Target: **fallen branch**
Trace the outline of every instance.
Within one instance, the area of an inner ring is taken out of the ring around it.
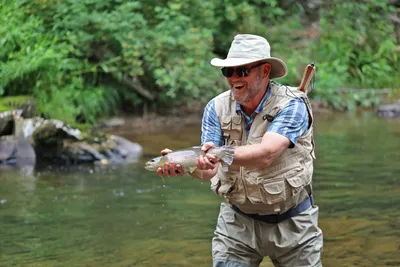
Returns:
[[[134,90],[140,95],[148,100],[152,101],[157,97],[151,93],[148,89],[144,87],[137,77],[133,77],[125,74],[119,75],[119,73],[113,72],[108,72],[112,77],[126,86]],[[106,54],[110,54],[114,56],[112,57],[115,57],[114,53],[107,48],[103,46],[99,46],[101,47],[97,47],[97,49],[93,49],[94,51],[94,55],[99,61],[103,61],[104,59],[104,55]]]
[[[155,97],[154,95],[150,93],[150,91],[145,88],[137,78],[138,77],[127,77],[124,75],[121,76],[123,77],[119,77],[118,73],[112,72],[110,73],[113,78],[119,81],[130,88],[134,89],[138,94],[146,98],[146,99],[151,101],[155,99]]]

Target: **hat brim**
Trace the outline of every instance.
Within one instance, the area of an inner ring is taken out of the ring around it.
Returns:
[[[271,57],[267,58],[256,59],[240,58],[229,58],[225,59],[213,58],[210,63],[214,66],[219,67],[234,67],[238,66],[245,65],[255,62],[262,61],[268,62],[271,66],[270,78],[281,78],[287,75],[288,71],[288,69],[285,63],[281,60],[278,58]]]

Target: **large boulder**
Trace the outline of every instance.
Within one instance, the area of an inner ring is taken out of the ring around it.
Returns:
[[[34,117],[35,111],[35,102],[29,97],[21,96],[23,97],[9,97],[1,99],[0,104],[0,148],[0,164],[11,164],[15,165],[23,162],[33,164],[37,161],[59,163],[63,164],[86,163],[98,162],[103,164],[112,163],[121,163],[138,161],[142,153],[142,148],[140,145],[118,136],[108,134],[104,131],[99,129],[82,132],[82,131],[67,124],[62,121],[54,119],[46,119],[38,117]],[[122,119],[114,118],[100,124],[101,128],[115,127],[119,127],[125,123]]]
[[[35,164],[36,161],[66,164],[99,162],[103,164],[112,163],[121,163],[138,161],[142,153],[142,148],[140,145],[118,136],[108,134],[102,130],[98,129],[83,132],[59,120],[34,117],[35,111],[35,102],[29,97],[23,96],[21,97],[9,97],[1,99],[0,104],[0,148],[0,164],[18,164],[24,162]],[[100,128],[119,127],[125,123],[123,119],[114,118],[100,124]]]
[[[105,164],[110,163],[118,163],[137,162],[142,154],[142,147],[139,145],[119,136],[109,135],[101,131],[96,132],[92,131],[89,133],[83,133],[78,129],[72,127],[59,120],[46,120],[38,118],[26,121],[24,129],[25,137],[31,139],[35,149],[38,159],[42,161],[47,161],[64,164],[89,163],[93,162]]]
[[[20,110],[0,113],[0,164],[14,165],[25,164],[35,164],[36,161],[60,164],[99,163],[103,164],[116,163],[137,162],[142,154],[142,147],[138,144],[118,136],[110,135],[99,129],[84,132],[65,123],[59,120],[51,119],[47,120],[43,118],[37,117],[25,119],[20,116],[23,112]]]

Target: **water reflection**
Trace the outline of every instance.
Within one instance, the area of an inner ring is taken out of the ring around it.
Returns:
[[[71,168],[49,166],[14,169],[4,169],[0,171],[0,266],[211,266],[211,241],[221,199],[211,194],[208,184],[185,176],[162,179],[152,172],[143,169],[143,165],[150,157],[143,158],[141,163],[121,166],[82,166]],[[325,236],[324,266],[400,266],[399,246],[400,235],[399,222],[400,186],[399,141],[400,124],[379,120],[370,114],[357,118],[338,116],[326,118],[318,117],[316,124],[317,158],[315,169],[315,197],[321,211],[320,223]],[[199,143],[199,126],[184,132],[127,137],[142,144],[146,155],[156,155],[163,147],[182,148]],[[262,266],[272,266],[267,260]]]

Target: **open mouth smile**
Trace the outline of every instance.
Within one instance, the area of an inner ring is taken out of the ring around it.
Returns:
[[[238,84],[240,83],[236,84],[233,84],[232,87],[233,88],[238,90],[242,89],[245,85],[242,83]]]

